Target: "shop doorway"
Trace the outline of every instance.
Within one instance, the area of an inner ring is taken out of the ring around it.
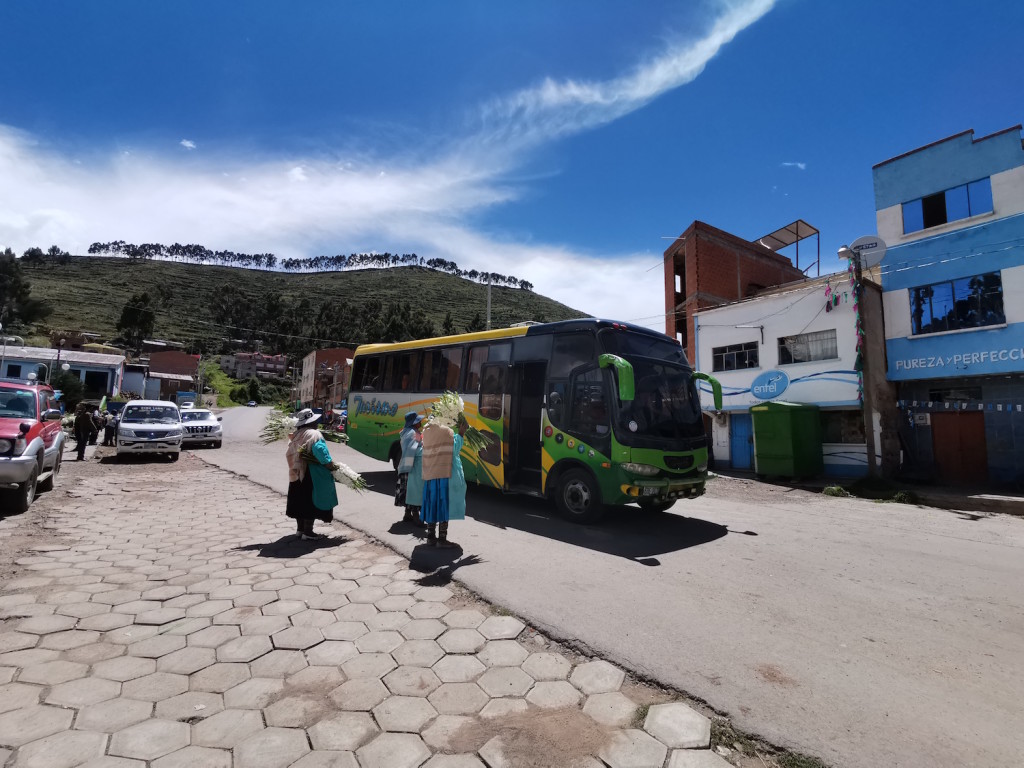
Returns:
[[[753,452],[754,447],[753,436],[753,427],[752,416],[748,413],[731,413],[729,432],[731,465],[733,469],[742,470],[750,470],[754,469]]]
[[[983,485],[988,479],[987,454],[985,436],[984,413],[931,413],[933,452],[937,469],[943,482],[956,485]]]

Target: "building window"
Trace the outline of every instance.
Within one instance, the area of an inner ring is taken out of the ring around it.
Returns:
[[[22,370],[22,365],[18,364],[8,364],[7,369],[7,376],[11,378],[21,378]]]
[[[738,370],[759,367],[759,346],[757,341],[712,348],[713,372]]]
[[[985,178],[908,202],[902,204],[904,230],[904,234],[908,234],[955,221],[993,211],[993,204],[990,179]]]
[[[783,337],[778,338],[779,365],[834,359],[838,359],[836,332],[834,328],[830,330]]]
[[[847,410],[843,411],[824,411],[820,413],[822,428],[822,442],[827,443],[854,444],[865,444],[866,440],[864,426],[863,413],[859,410]]]
[[[910,304],[913,335],[918,335],[1005,324],[1001,280],[999,271],[982,274],[910,289]]]

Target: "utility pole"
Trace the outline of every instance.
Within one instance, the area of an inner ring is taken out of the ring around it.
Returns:
[[[490,271],[488,272],[487,291],[486,320],[486,330],[491,330],[491,286],[492,280]]]
[[[855,324],[860,350],[863,418],[865,433],[869,477],[878,477],[878,469],[876,461],[874,419],[875,411],[874,399],[869,381],[869,357],[862,317],[865,311],[861,256],[859,252],[844,245],[837,251],[840,258],[851,259],[854,272],[854,304],[856,308]]]

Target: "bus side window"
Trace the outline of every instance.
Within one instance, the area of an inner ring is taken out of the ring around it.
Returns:
[[[355,391],[374,391],[378,388],[380,371],[380,365],[381,359],[378,357],[358,357],[353,366],[352,381],[352,385],[351,389]]]
[[[502,418],[505,373],[507,366],[503,363],[483,365],[480,390],[479,411],[481,417],[493,420]]]
[[[477,346],[471,348],[469,352],[469,362],[467,368],[466,382],[464,391],[468,394],[476,394],[480,392],[481,378],[481,370],[483,363],[487,360],[488,350],[487,346]]]

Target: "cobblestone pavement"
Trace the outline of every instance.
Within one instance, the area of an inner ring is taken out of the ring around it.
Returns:
[[[291,535],[280,495],[185,455],[177,465],[141,464],[115,467],[94,463],[77,468],[28,513],[45,515],[46,544],[31,538],[16,561],[12,577],[0,583],[0,766],[23,768],[225,767],[246,768],[433,768],[512,767],[713,768],[728,764],[709,749],[710,720],[684,703],[657,697],[605,660],[580,658],[453,584],[436,587],[402,557],[337,524],[326,542],[301,542]],[[0,524],[0,537],[10,534],[16,519]]]

